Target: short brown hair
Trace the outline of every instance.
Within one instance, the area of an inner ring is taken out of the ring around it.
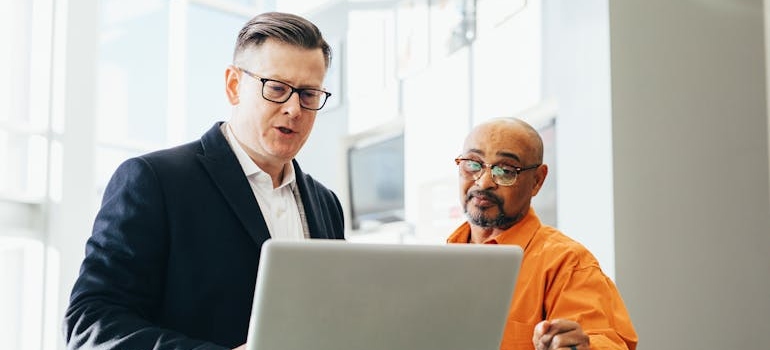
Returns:
[[[294,14],[278,12],[268,12],[257,15],[246,23],[241,30],[238,36],[233,55],[233,61],[235,62],[239,54],[249,47],[252,46],[256,47],[262,44],[266,39],[271,38],[276,39],[285,43],[308,49],[315,49],[320,48],[324,55],[325,64],[328,69],[331,61],[331,48],[325,40],[317,26],[308,20],[300,16]]]

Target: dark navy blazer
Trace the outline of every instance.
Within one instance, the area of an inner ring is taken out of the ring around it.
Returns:
[[[86,253],[64,320],[64,331],[69,349],[213,349],[232,348],[245,343],[261,246],[270,236],[259,207],[241,167],[220,129],[219,121],[198,141],[127,160],[118,167],[105,190],[102,206],[96,217],[92,234],[86,245]],[[293,163],[311,238],[344,239],[343,213],[338,199],[334,193],[300,170],[297,162]]]

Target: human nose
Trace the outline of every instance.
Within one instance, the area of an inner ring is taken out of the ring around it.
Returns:
[[[482,164],[482,168],[479,172],[475,180],[476,185],[482,189],[493,188],[497,186],[497,185],[493,178],[491,166],[483,165]]]
[[[283,104],[286,110],[294,117],[299,116],[302,109],[301,105],[300,96],[298,91],[292,91],[289,96],[286,102]]]

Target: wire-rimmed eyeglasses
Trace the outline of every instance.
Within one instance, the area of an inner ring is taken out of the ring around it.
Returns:
[[[262,97],[269,101],[277,103],[284,103],[289,100],[292,94],[296,92],[299,97],[301,107],[310,110],[320,110],[325,104],[331,93],[322,90],[310,88],[296,88],[284,82],[267,78],[263,78],[243,68],[237,67],[241,71],[262,83]]]
[[[534,169],[540,166],[542,164],[536,164],[528,166],[522,167],[511,166],[503,164],[490,164],[482,162],[478,160],[460,157],[456,157],[455,161],[459,168],[462,175],[468,179],[478,180],[483,175],[485,167],[489,169],[493,180],[495,183],[501,186],[512,186],[517,179],[519,173],[523,171]]]

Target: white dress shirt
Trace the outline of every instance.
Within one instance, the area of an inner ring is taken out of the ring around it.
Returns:
[[[223,127],[227,141],[235,154],[248,180],[268,228],[271,238],[279,240],[303,240],[306,236],[298,202],[294,169],[291,162],[284,165],[282,182],[278,187],[273,188],[272,178],[254,163],[236,139],[228,123],[224,123]]]

